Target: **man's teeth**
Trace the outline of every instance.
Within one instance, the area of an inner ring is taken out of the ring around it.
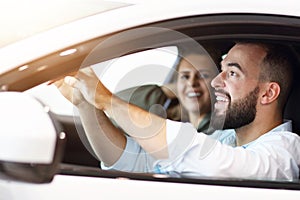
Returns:
[[[228,102],[229,100],[227,98],[219,96],[217,96],[216,99],[218,101]]]
[[[197,93],[191,92],[192,93],[188,93],[187,96],[190,97],[197,97],[201,96],[201,93]]]

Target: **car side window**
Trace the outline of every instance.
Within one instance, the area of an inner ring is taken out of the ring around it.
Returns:
[[[168,46],[170,47],[165,47],[154,49],[144,51],[127,55],[104,62],[93,65],[92,67],[97,75],[106,86],[110,90],[115,93],[130,88],[143,85],[152,84],[162,85],[167,81],[177,59],[178,54],[178,50],[176,46]]]
[[[92,66],[93,69],[97,75],[109,89],[115,93],[122,91],[126,89],[143,85],[153,84],[158,85],[162,85],[170,79],[172,68],[174,67],[178,54],[178,50],[176,46],[167,46],[169,47],[164,47],[140,52],[131,54],[96,64]],[[26,92],[31,94],[49,106],[54,113],[61,115],[73,116],[77,112],[74,112],[74,106],[64,98],[54,85],[47,85],[47,82],[37,86],[26,91]]]

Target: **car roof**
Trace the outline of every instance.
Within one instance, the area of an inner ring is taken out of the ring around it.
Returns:
[[[89,16],[125,6],[129,4],[114,2],[87,0],[83,1],[79,0],[63,0],[45,1],[29,0],[25,1],[11,0],[2,2],[1,3],[1,10],[0,14],[2,31],[1,29],[0,46],[1,48],[11,43],[24,39],[40,32],[43,32],[55,27]]]

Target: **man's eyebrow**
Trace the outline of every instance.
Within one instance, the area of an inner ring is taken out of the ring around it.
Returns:
[[[237,63],[227,63],[227,66],[234,67],[235,67],[242,71],[242,70],[241,66]]]
[[[242,73],[243,71],[243,70],[241,66],[237,63],[227,63],[227,66],[231,67],[235,67],[238,68]]]
[[[225,64],[225,62],[224,64],[222,60],[220,63],[220,68],[219,68],[222,72],[222,66],[232,67],[236,67],[238,69],[242,72],[244,73],[244,71],[241,66],[241,65],[235,62],[229,62]]]

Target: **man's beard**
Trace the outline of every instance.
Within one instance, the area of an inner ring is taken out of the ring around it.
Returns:
[[[212,123],[211,125],[214,130],[235,129],[250,124],[255,119],[256,113],[256,106],[258,97],[259,87],[256,87],[253,91],[249,92],[249,93],[246,97],[235,102],[229,104],[228,108],[225,115],[218,115],[216,111],[212,115]]]

